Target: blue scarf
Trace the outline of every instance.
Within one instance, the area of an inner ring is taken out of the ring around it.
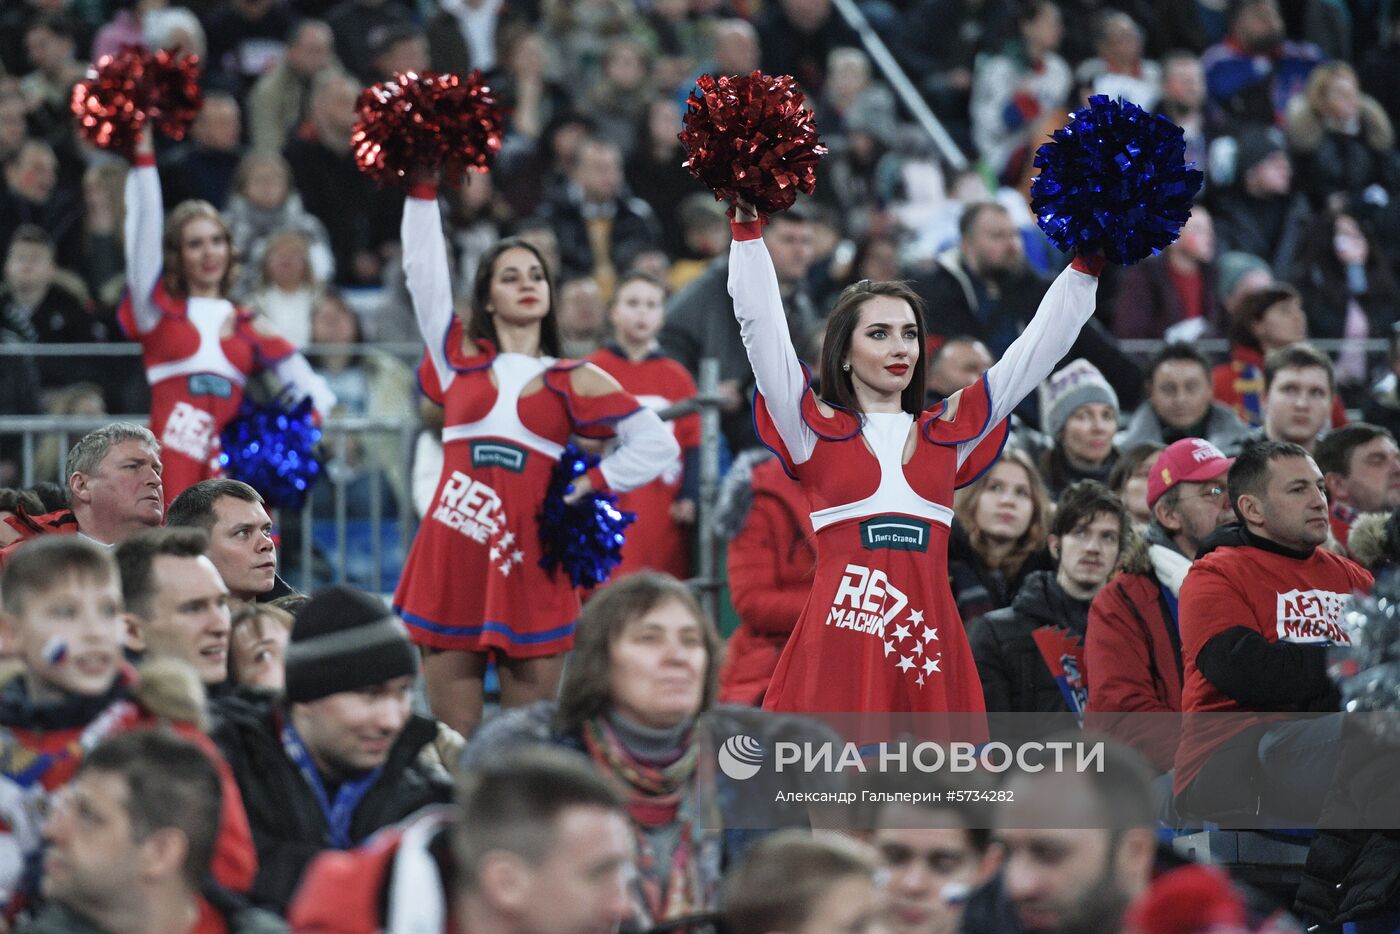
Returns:
[[[329,800],[320,774],[302,740],[289,719],[282,727],[281,738],[285,752],[301,772],[313,792],[328,826],[327,843],[332,848],[342,850],[352,848],[351,825],[355,810],[382,774],[382,767],[376,768],[361,777],[343,782],[336,793],[334,803]]]

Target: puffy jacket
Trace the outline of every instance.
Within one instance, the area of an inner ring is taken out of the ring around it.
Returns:
[[[1032,573],[1016,595],[1010,607],[992,612],[972,623],[968,635],[980,675],[987,712],[1066,712],[1070,709],[1033,638],[1033,632],[1042,627],[1058,628],[1082,639],[1087,627],[1089,602],[1072,599],[1058,583],[1052,570]]]
[[[799,484],[786,476],[775,457],[757,465],[752,471],[752,503],[746,521],[728,546],[727,562],[731,599],[742,622],[729,639],[728,650],[720,672],[720,700],[725,703],[760,705],[782,650],[808,598],[816,566],[816,552],[808,504]]]
[[[284,913],[307,865],[318,853],[329,848],[327,822],[309,784],[285,752],[280,736],[283,713],[277,700],[224,697],[215,707],[215,725],[210,733],[231,765],[243,796],[261,867],[251,893],[254,901]],[[425,806],[451,800],[451,779],[441,767],[433,767],[420,760],[420,753],[438,737],[435,721],[415,715],[411,717],[389,752],[380,779],[361,800],[352,817],[350,837],[357,843]]]
[[[949,577],[950,585],[961,620],[972,621],[993,611],[1008,607],[1028,576],[1034,572],[1054,569],[1047,549],[1042,548],[1028,556],[1020,569],[1012,577],[985,567],[973,547],[968,534],[956,519],[951,526],[948,550]]]
[[[32,538],[47,534],[72,534],[78,531],[77,520],[72,511],[67,508],[35,516],[28,515],[21,505],[14,515],[7,517],[0,525],[0,570],[4,567],[8,560],[22,544]]]
[[[47,797],[66,785],[76,773],[86,749],[107,736],[131,730],[166,726],[204,751],[218,769],[223,796],[211,874],[221,885],[244,893],[252,887],[257,870],[253,839],[234,774],[212,742],[195,724],[202,711],[202,701],[181,669],[166,662],[150,662],[137,672],[126,666],[108,691],[100,696],[66,695],[57,701],[37,702],[31,697],[25,678],[16,676],[0,688],[0,777],[15,795],[0,806],[0,864],[12,868],[36,857],[41,845],[39,819]],[[0,889],[10,900],[2,906],[10,917],[25,906],[36,878],[17,879],[0,875]]]
[[[1172,769],[1178,731],[1172,717],[1101,717],[1096,714],[1169,714],[1181,711],[1182,669],[1180,636],[1172,607],[1190,561],[1167,543],[1165,532],[1154,523],[1143,541],[1126,557],[1121,570],[1091,602],[1085,644],[1085,668],[1093,674],[1088,680],[1088,714],[1085,720],[1140,750],[1160,772]]]

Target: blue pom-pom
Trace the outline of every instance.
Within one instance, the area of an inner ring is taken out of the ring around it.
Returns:
[[[593,491],[570,505],[563,500],[573,489],[573,482],[598,463],[598,458],[569,443],[564,449],[555,465],[537,522],[543,555],[539,566],[552,573],[561,565],[576,587],[593,587],[605,582],[621,560],[621,550],[625,540],[625,529],[637,519],[635,513],[617,510],[615,495]]]
[[[254,487],[271,506],[300,510],[323,468],[315,449],[323,434],[313,418],[311,398],[306,398],[289,408],[275,400],[266,404],[257,403],[245,397],[236,416],[222,431],[220,463],[227,474]]]
[[[1070,123],[1053,134],[1053,141],[1040,146],[1033,164],[1041,171],[1031,184],[1032,207],[1045,234],[1062,252],[1102,253],[1111,262],[1126,266],[1159,252],[1176,239],[1191,210],[1192,201],[1203,181],[1203,174],[1185,161],[1184,131],[1161,114],[1150,114],[1131,102],[1095,95],[1089,99],[1089,106],[1072,114]]]

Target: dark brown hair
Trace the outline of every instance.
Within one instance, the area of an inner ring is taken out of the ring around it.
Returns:
[[[850,372],[843,369],[843,362],[850,349],[854,333],[859,323],[861,310],[869,299],[883,296],[906,302],[913,311],[918,333],[918,355],[911,367],[910,381],[901,395],[901,408],[906,412],[916,415],[923,410],[926,378],[926,336],[923,300],[906,282],[861,280],[844,289],[829,315],[822,351],[819,373],[822,398],[830,404],[857,413],[862,412],[854,391]]]
[[[496,261],[508,250],[519,248],[529,251],[540,263],[548,292],[548,310],[540,325],[540,350],[545,356],[558,357],[563,353],[557,325],[554,282],[549,264],[539,249],[527,240],[517,237],[509,237],[499,241],[481,257],[474,280],[471,298],[470,316],[466,327],[468,338],[488,340],[499,349],[499,342],[493,314],[486,310]]]
[[[700,708],[702,712],[712,706],[718,692],[718,674],[723,652],[723,644],[714,625],[685,584],[667,574],[647,571],[631,575],[601,589],[585,605],[577,627],[576,643],[560,683],[556,726],[562,731],[572,731],[585,721],[601,714],[611,705],[610,651],[629,623],[666,601],[674,600],[682,604],[698,624],[707,655]]]
[[[1304,342],[1299,342],[1272,351],[1266,356],[1263,369],[1264,377],[1264,388],[1267,393],[1279,372],[1284,369],[1297,369],[1316,368],[1324,370],[1328,379],[1329,391],[1336,393],[1335,371],[1331,358],[1323,352]]]
[[[1291,298],[1301,300],[1299,291],[1290,285],[1277,283],[1243,296],[1228,324],[1228,336],[1230,344],[1257,350],[1262,350],[1261,344],[1252,329],[1273,306]]]
[[[195,527],[149,529],[120,543],[114,551],[120,574],[124,601],[127,611],[143,618],[149,617],[151,601],[158,589],[153,570],[156,557],[197,558],[205,554],[209,545],[208,533]]]

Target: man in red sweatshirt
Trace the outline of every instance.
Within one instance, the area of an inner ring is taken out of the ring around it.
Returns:
[[[1303,447],[1288,442],[1262,441],[1246,446],[1228,473],[1228,485],[1234,510],[1241,523],[1214,536],[1187,576],[1180,593],[1180,623],[1184,672],[1182,740],[1176,756],[1175,791],[1181,813],[1199,816],[1246,811],[1300,823],[1318,819],[1340,748],[1340,718],[1192,716],[1249,712],[1323,712],[1339,710],[1338,692],[1326,671],[1327,647],[1352,641],[1341,614],[1351,593],[1371,590],[1373,577],[1356,563],[1320,548],[1330,529],[1323,474]]]

